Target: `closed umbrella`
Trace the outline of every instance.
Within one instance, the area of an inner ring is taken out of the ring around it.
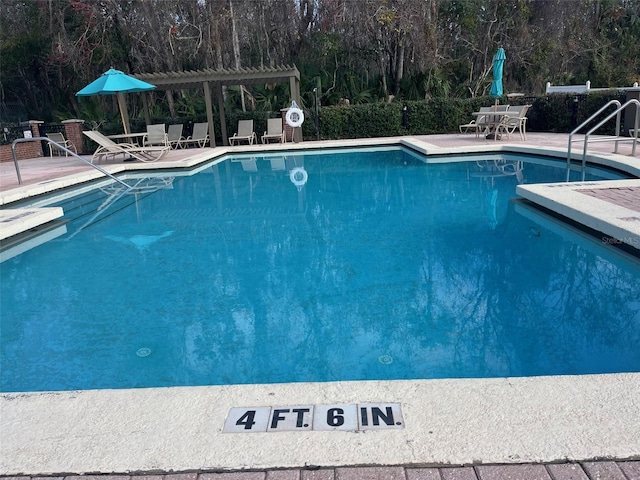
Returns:
[[[498,104],[498,100],[503,94],[502,78],[503,76],[503,67],[506,57],[504,49],[501,46],[497,51],[493,59],[493,80],[490,88],[489,95],[493,98],[495,98],[495,108]]]
[[[126,134],[130,133],[126,113],[126,106],[123,94],[128,93],[149,91],[155,89],[156,86],[127,75],[121,71],[112,68],[95,80],[76,93],[77,96],[110,95],[117,95],[118,104],[124,128]]]

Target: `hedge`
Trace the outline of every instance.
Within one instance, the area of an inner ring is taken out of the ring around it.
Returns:
[[[423,101],[381,103],[320,107],[318,112],[319,138],[323,140],[380,137],[407,135],[449,134],[458,132],[458,126],[468,122],[473,118],[471,114],[484,106],[494,105],[494,99],[486,96],[471,99],[435,98]],[[608,92],[574,95],[556,94],[538,97],[519,97],[512,100],[512,104],[532,104],[528,112],[527,130],[560,133],[568,133],[610,100],[616,99],[623,103],[626,97],[625,91],[606,91]],[[234,111],[226,113],[228,135],[234,133],[239,119],[253,119],[255,132],[259,138],[266,129],[267,118],[280,118],[280,112],[251,111],[247,112]],[[184,118],[154,118],[151,123],[185,123],[185,134],[189,134],[192,123],[205,121],[207,116],[203,113],[194,117]],[[313,109],[305,109],[305,122],[302,127],[304,140],[315,140],[316,136]],[[222,134],[216,111],[214,118],[216,145],[222,145]],[[610,135],[614,133],[615,122],[611,121],[596,133]],[[104,124],[101,129],[108,133],[116,133],[122,129],[120,123],[111,125]],[[132,131],[144,131],[144,119],[132,119]],[[407,112],[407,129],[403,125],[403,107]]]
[[[360,105],[321,107],[318,112],[320,139],[335,139],[457,133],[459,125],[467,123],[473,118],[471,114],[484,106],[494,105],[494,100],[489,97],[479,97],[472,99],[452,99],[436,98],[424,101],[364,104]],[[539,97],[520,97],[512,100],[512,104],[530,104],[527,127],[528,131],[543,131],[561,133],[567,133],[571,131],[610,100],[616,99],[624,103],[626,93],[614,91],[605,93],[592,93],[584,95],[554,95]],[[303,126],[303,137],[309,140],[316,138],[312,111],[305,111],[307,120]],[[612,121],[596,133],[605,134],[614,134],[615,121]],[[406,130],[403,126],[403,109],[406,105],[408,124]]]

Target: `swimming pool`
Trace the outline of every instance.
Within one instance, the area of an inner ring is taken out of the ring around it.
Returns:
[[[407,149],[389,148],[376,151],[236,157],[203,168],[197,175],[138,179],[146,188],[131,196],[108,186],[61,201],[70,220],[63,235],[4,262],[1,269],[2,331],[2,391],[27,391],[346,380],[491,377],[640,371],[640,268],[637,262],[512,200],[517,182],[563,181],[564,167],[523,157],[468,157],[469,161],[427,165]]]

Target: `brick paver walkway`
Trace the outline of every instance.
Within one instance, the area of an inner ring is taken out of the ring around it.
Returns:
[[[635,211],[640,212],[640,187],[616,187],[614,188],[584,189],[578,189],[579,192],[599,199],[604,200]]]
[[[406,467],[350,467],[307,469],[290,469],[219,473],[206,473],[198,472],[178,474],[124,475],[99,475],[32,477],[26,476],[0,477],[4,480],[222,480],[640,480],[640,461],[603,461],[597,462],[545,464],[488,465],[461,467],[420,468]]]

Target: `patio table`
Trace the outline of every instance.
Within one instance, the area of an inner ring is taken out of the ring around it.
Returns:
[[[486,139],[490,139],[497,140],[501,138],[501,136],[497,134],[497,129],[500,124],[506,119],[508,119],[510,115],[508,111],[494,111],[490,112],[473,112],[472,116],[477,117],[475,118],[482,116],[486,117],[485,121],[487,126],[487,132]]]

